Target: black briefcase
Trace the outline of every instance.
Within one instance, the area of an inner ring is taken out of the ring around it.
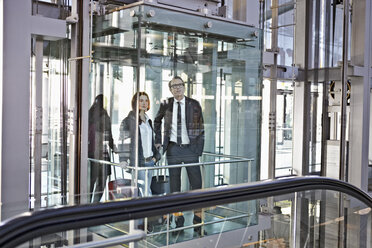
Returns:
[[[159,195],[166,194],[170,193],[170,187],[169,180],[169,176],[163,175],[155,175],[157,176],[153,176],[151,182],[151,190],[153,195]]]

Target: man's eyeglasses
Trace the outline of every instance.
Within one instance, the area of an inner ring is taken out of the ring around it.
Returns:
[[[184,84],[182,83],[178,84],[176,84],[169,86],[174,89],[176,88],[180,88],[184,87]]]

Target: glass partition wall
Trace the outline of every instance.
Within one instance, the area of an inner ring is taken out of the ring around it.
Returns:
[[[127,135],[123,135],[123,121],[138,103],[132,104],[132,97],[139,91],[148,93],[149,108],[146,114],[153,122],[158,112],[161,103],[172,97],[168,82],[177,75],[184,81],[185,96],[197,100],[201,106],[204,123],[204,148],[200,160],[203,188],[258,180],[260,140],[261,86],[261,49],[260,45],[261,31],[243,24],[224,21],[199,15],[177,12],[145,4],[137,5],[102,16],[95,16],[93,20],[92,37],[92,57],[89,96],[91,106],[97,102],[97,96],[103,95],[101,105],[107,113],[94,120],[91,107],[89,133],[90,138],[93,123],[110,127],[104,127],[103,150],[106,155],[96,157],[90,152],[88,168],[91,176],[105,177],[111,173],[110,180],[137,189],[135,179],[139,172],[149,175],[168,175],[166,154],[160,149],[162,159],[155,165],[165,169],[144,170],[139,153],[137,143],[141,141],[136,129],[127,130]],[[190,190],[186,172],[181,173],[181,191]],[[92,177],[90,190],[96,192],[97,180]],[[138,184],[151,184],[151,177],[142,181],[140,176]],[[112,192],[103,195],[99,200],[112,199]],[[102,160],[118,163],[120,162],[120,166],[105,165]],[[148,195],[143,188],[139,187],[138,195]],[[134,158],[133,154],[139,154],[137,163]],[[91,172],[99,167],[100,173]],[[140,122],[134,110],[133,115]],[[89,138],[89,147],[93,141]],[[123,165],[127,165],[126,169],[122,169]],[[111,181],[108,188],[113,185]]]
[[[68,39],[53,41],[41,40],[33,38],[31,43],[32,47],[32,53],[30,63],[30,83],[31,87],[30,102],[31,117],[30,128],[30,208],[36,210],[42,208],[58,206],[67,204],[68,184],[67,178],[68,172],[68,152],[69,142],[67,138],[67,114],[69,106],[69,91],[71,86],[69,78],[69,65],[68,60],[70,56],[70,43]]]

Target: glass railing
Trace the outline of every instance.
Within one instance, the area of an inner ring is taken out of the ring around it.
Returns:
[[[154,197],[79,206],[66,207],[23,214],[0,225],[0,247],[50,247],[72,246],[77,247],[105,247],[119,245],[134,247],[175,247],[179,245],[183,247],[371,247],[372,217],[371,211],[372,201],[370,196],[352,185],[333,179],[318,177],[294,177],[275,180],[200,190]],[[184,220],[183,225],[179,225],[180,219]],[[199,220],[196,216],[202,216]]]
[[[104,191],[96,191],[93,193],[101,195],[100,200],[102,202],[110,200],[118,200],[125,198],[136,196],[141,196],[162,195],[170,193],[169,173],[168,169],[175,168],[183,168],[199,166],[201,170],[202,184],[202,188],[210,188],[225,185],[229,185],[249,182],[252,168],[253,159],[239,156],[212,153],[208,152],[204,152],[202,158],[199,163],[178,164],[168,165],[163,159],[153,167],[134,167],[125,162],[118,163],[88,158],[89,164],[93,162],[97,165],[103,168],[108,166],[111,167],[111,174],[108,181],[108,187],[105,187]],[[185,179],[182,179],[182,191],[188,191],[189,187],[184,183]],[[231,172],[239,168],[241,172],[245,172],[245,174],[241,173],[237,176]],[[139,174],[141,173],[145,174],[140,178]],[[135,178],[137,173],[137,185]],[[148,192],[149,187],[152,192]],[[209,171],[215,171],[212,173]],[[124,192],[130,192],[129,194]]]

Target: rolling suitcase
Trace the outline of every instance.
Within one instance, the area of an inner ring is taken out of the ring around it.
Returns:
[[[155,171],[155,174],[157,174],[153,176],[151,182],[151,190],[153,195],[161,195],[170,193],[170,189],[169,176],[166,175],[166,169],[161,169],[161,167],[159,167],[159,169]]]

